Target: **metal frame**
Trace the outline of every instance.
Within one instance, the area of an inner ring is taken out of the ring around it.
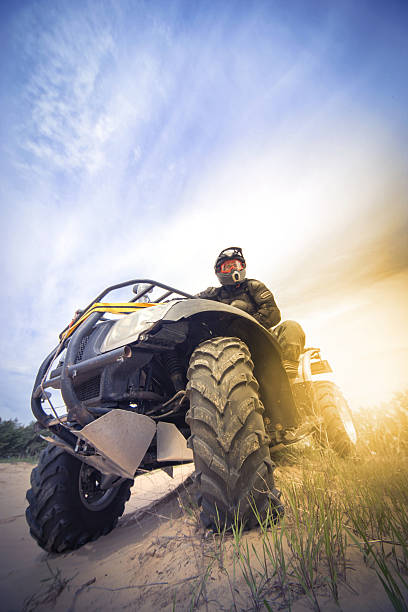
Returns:
[[[173,293],[188,298],[195,298],[195,296],[162,283],[149,279],[134,279],[132,280],[126,281],[109,287],[99,294],[84,310],[85,313],[95,302],[99,302],[109,293],[113,291],[127,286],[139,284],[147,284],[149,286],[141,291],[128,302],[135,302],[146,294],[155,287],[159,287],[165,289],[166,293],[153,303],[159,303]]]
[[[315,374],[329,373],[333,372],[329,364],[326,360],[322,360],[320,355],[321,351],[320,349],[311,347],[305,349],[300,358],[300,362],[298,374],[295,382],[312,382]],[[317,371],[313,371],[313,366],[320,362],[322,367]],[[317,362],[312,363],[313,358]],[[300,381],[299,378],[299,373],[300,375]]]
[[[60,387],[63,398],[67,406],[81,424],[85,425],[95,419],[77,398],[75,392],[72,381],[73,377],[82,369],[87,368],[89,364],[75,364],[75,358],[82,338],[89,333],[102,317],[103,313],[99,312],[94,312],[75,330],[68,342],[63,344],[68,348],[60,376],[45,380],[52,363],[60,352],[58,347],[46,358],[41,366],[36,379],[31,400],[31,406],[33,414],[39,423],[45,427],[53,420],[51,416],[46,414],[41,405],[41,401],[45,388],[53,386],[56,382],[60,380]],[[145,284],[149,285],[129,300],[129,303],[134,303],[155,287],[160,287],[166,291],[153,303],[159,303],[172,294],[192,299],[193,295],[152,279],[132,279],[108,287],[93,299],[82,312],[85,314],[95,303],[100,302],[103,298],[114,290],[138,284]],[[98,369],[107,363],[127,358],[130,354],[129,347],[125,347],[125,351],[112,351],[104,355],[94,358],[89,365],[90,369]],[[68,325],[61,333],[60,338],[69,327]]]

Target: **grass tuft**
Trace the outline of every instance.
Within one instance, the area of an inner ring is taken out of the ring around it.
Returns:
[[[361,561],[379,582],[394,609],[400,612],[408,612],[408,450],[408,419],[381,424],[381,431],[376,430],[368,420],[360,429],[360,442],[355,455],[342,459],[329,449],[314,448],[307,440],[279,454],[276,475],[277,485],[281,490],[285,513],[278,523],[272,506],[269,510],[263,519],[252,500],[252,509],[258,523],[257,529],[246,532],[237,514],[229,532],[217,517],[217,531],[212,543],[212,559],[203,575],[204,582],[211,591],[211,581],[227,581],[223,595],[230,594],[222,610],[290,610],[299,598],[306,597],[314,611],[322,610],[328,598],[341,607],[344,593],[353,593],[352,559],[356,564],[355,551],[359,553]]]

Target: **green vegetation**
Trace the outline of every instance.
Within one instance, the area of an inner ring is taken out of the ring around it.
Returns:
[[[40,438],[39,434],[35,429],[34,423],[24,426],[18,423],[17,419],[11,420],[2,420],[0,417],[0,460],[32,460],[37,457],[42,449],[46,446],[46,442]]]
[[[252,506],[260,527],[246,532],[237,519],[229,532],[219,523],[217,533],[204,532],[199,521],[200,509],[193,500],[191,487],[186,487],[178,501],[184,512],[175,537],[163,539],[163,552],[172,539],[177,546],[181,540],[180,557],[175,558],[177,548],[170,549],[167,557],[161,551],[160,576],[173,562],[191,564],[193,574],[172,585],[161,578],[160,589],[166,588],[168,601],[173,603],[173,610],[291,610],[300,598],[307,599],[310,608],[316,611],[325,610],[329,603],[337,609],[347,609],[347,597],[356,595],[354,578],[365,570],[383,592],[397,612],[408,612],[408,392],[398,394],[389,404],[362,412],[356,416],[359,439],[354,455],[342,459],[330,449],[320,449],[307,439],[274,457],[276,464],[276,484],[281,491],[285,510],[285,516],[276,524],[272,511],[263,521]],[[0,421],[0,454],[13,457],[33,453],[38,440],[32,426],[22,427],[15,421]],[[146,552],[145,563],[152,557]]]
[[[232,535],[220,528],[205,551],[206,567],[196,584],[190,609],[201,609],[201,605],[212,600],[210,581],[227,580],[225,586],[231,594],[230,602],[223,601],[225,610],[289,610],[300,597],[307,597],[311,608],[318,611],[324,609],[330,599],[341,608],[343,593],[352,591],[352,578],[360,566],[366,567],[380,583],[394,609],[400,612],[408,611],[408,392],[396,396],[391,404],[361,415],[358,423],[360,439],[355,455],[342,460],[333,451],[314,448],[308,442],[296,446],[277,457],[277,480],[285,507],[285,516],[278,524],[273,521],[272,514],[263,521],[259,517],[259,529],[245,532],[237,521],[232,529]]]

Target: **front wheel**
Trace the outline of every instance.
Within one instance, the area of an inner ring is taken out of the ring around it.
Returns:
[[[188,371],[188,388],[190,408],[186,418],[191,430],[189,444],[193,451],[196,473],[196,481],[199,488],[202,507],[201,520],[206,527],[217,528],[229,527],[237,520],[251,527],[256,525],[259,518],[263,520],[269,511],[275,520],[284,511],[279,501],[279,492],[275,489],[273,476],[274,466],[269,453],[269,438],[266,434],[262,415],[263,407],[259,397],[259,386],[253,374],[253,365],[248,347],[239,338],[217,337],[201,343],[192,354]]]
[[[350,455],[355,448],[357,437],[351,411],[345,399],[337,385],[329,381],[319,381],[313,383],[312,387],[313,407],[314,412],[318,419],[319,423],[316,427],[314,435],[318,443],[324,447],[330,447],[340,455],[345,456]]]
[[[86,543],[110,532],[115,526],[119,518],[123,513],[125,504],[129,497],[133,480],[124,480],[118,486],[104,489],[100,486],[101,474],[95,469],[83,463],[57,446],[49,445],[41,454],[38,466],[31,473],[31,488],[27,492],[28,507],[26,511],[26,517],[31,534],[41,547],[50,552],[61,552],[78,548]]]

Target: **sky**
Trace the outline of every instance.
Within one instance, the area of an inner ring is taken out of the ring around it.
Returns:
[[[76,309],[85,305],[107,285],[138,277],[152,278],[193,293],[217,283],[212,267],[221,248],[241,245],[247,260],[247,277],[260,279],[271,289],[285,319],[299,320],[306,332],[307,345],[321,347],[352,407],[378,404],[408,386],[408,172],[408,4],[403,1],[369,1],[193,0],[19,1],[0,4],[0,161],[2,325],[0,353],[0,417],[31,421],[30,396],[37,369]]]

